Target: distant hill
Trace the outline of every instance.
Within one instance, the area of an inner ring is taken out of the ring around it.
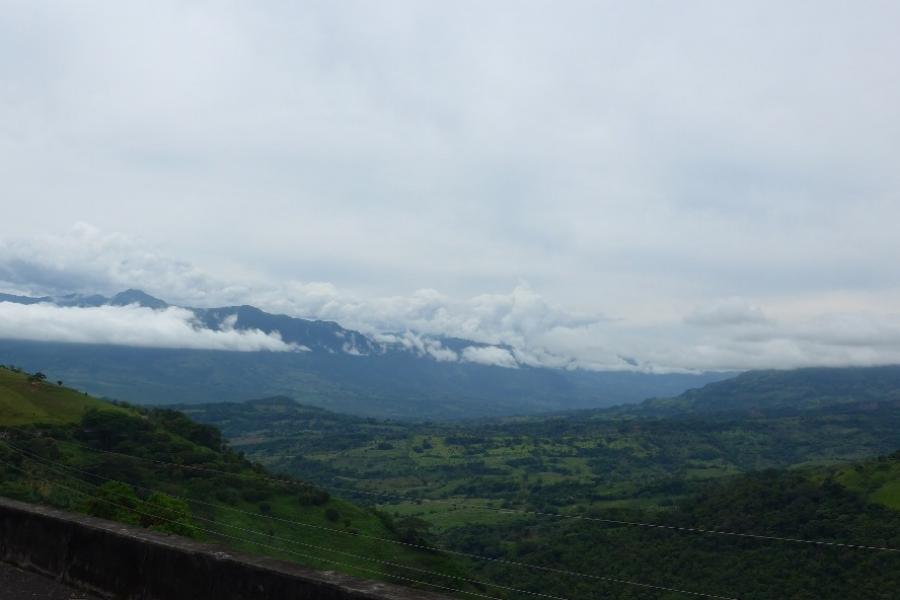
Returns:
[[[140,403],[177,403],[237,401],[264,396],[287,395],[307,404],[358,415],[413,420],[473,418],[604,407],[637,402],[650,397],[668,397],[731,375],[724,373],[682,374],[655,374],[629,371],[607,372],[529,367],[508,368],[463,361],[437,361],[433,355],[414,346],[377,341],[357,331],[346,329],[336,323],[271,314],[251,306],[192,309],[200,325],[214,330],[229,326],[239,330],[258,329],[267,333],[278,332],[284,341],[307,349],[302,352],[235,352],[0,340],[0,363],[15,364],[30,370],[42,370],[55,379],[61,379],[100,396]],[[0,294],[0,302],[32,303],[46,302],[64,306],[92,306],[136,304],[157,310],[170,305],[139,290],[127,290],[109,298],[99,295],[34,298]],[[454,338],[432,338],[443,350],[461,354],[465,348],[485,345]]]
[[[827,368],[808,368],[792,370],[775,370],[753,371],[687,391],[673,398],[648,400],[632,407],[617,409],[624,414],[662,417],[675,416],[722,416],[740,414],[777,416],[803,413],[829,408],[839,411],[842,406],[850,410],[875,410],[879,405],[900,403],[900,366],[881,366],[877,367]]]

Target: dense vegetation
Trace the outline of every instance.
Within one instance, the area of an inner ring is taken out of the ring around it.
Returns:
[[[418,424],[357,418],[299,405],[283,397],[238,404],[226,403],[180,407],[198,421],[216,424],[238,448],[278,470],[302,475],[330,488],[429,498],[466,497],[508,506],[553,510],[627,505],[658,509],[700,489],[705,481],[763,469],[823,465],[886,454],[900,448],[900,397],[891,390],[900,388],[900,369],[873,369],[873,386],[858,386],[866,371],[846,370],[847,378],[857,382],[840,388],[830,375],[818,378],[819,371],[750,374],[688,392],[680,398],[615,409],[457,424]],[[787,382],[777,395],[772,379],[781,376]],[[398,503],[397,510],[412,508],[406,503]],[[668,414],[660,418],[660,404]],[[732,404],[737,410],[721,410]]]
[[[900,553],[691,533],[578,519],[578,516],[900,548],[900,461],[896,452],[900,442],[900,368],[749,373],[672,399],[606,410],[451,424],[419,424],[358,418],[299,405],[286,398],[182,407],[198,420],[217,424],[236,446],[279,471],[302,474],[336,493],[375,504],[395,515],[418,518],[439,542],[476,555],[686,590],[740,598],[891,598],[900,584]],[[523,567],[499,561],[476,561],[473,566],[478,577],[508,584],[515,582],[559,596],[585,598],[681,598],[683,594]]]
[[[507,599],[524,597],[522,589],[559,598],[687,598],[692,593],[746,600],[771,598],[887,600],[900,588],[900,474],[900,369],[751,373],[670,399],[611,409],[474,422],[414,423],[342,415],[277,397],[248,402],[182,406],[177,410],[108,404],[51,383],[0,369],[0,423],[16,421],[0,433],[1,494],[54,504],[167,532],[219,540],[325,568],[335,568],[332,559],[356,575],[412,578]],[[314,484],[271,476],[260,463]],[[698,532],[694,529],[754,534],[765,538]],[[456,578],[486,582],[491,585],[470,584]]]
[[[463,560],[417,549],[398,543],[409,539],[408,525],[374,509],[362,507],[334,497],[313,485],[285,477],[274,478],[263,467],[226,448],[217,428],[196,423],[177,411],[108,404],[52,382],[30,381],[26,373],[0,368],[0,495],[88,513],[162,531],[218,541],[241,550],[269,554],[323,569],[336,569],[367,578],[422,579],[419,572],[393,565],[401,565],[458,576],[465,571]],[[465,588],[452,578],[428,577],[429,581]]]
[[[896,598],[900,583],[900,552],[771,541],[579,521],[542,519],[490,527],[459,527],[447,533],[449,543],[468,551],[498,555],[526,563],[556,565],[586,573],[747,600],[782,598],[809,600],[832,599],[886,600]],[[852,543],[900,548],[900,513],[869,502],[828,477],[778,471],[766,471],[710,486],[700,495],[653,518],[672,525],[806,539],[848,541]],[[684,594],[665,592],[651,593],[639,587],[516,568],[499,562],[482,564],[478,575],[498,581],[517,581],[541,586],[547,593],[580,598],[685,598]],[[640,522],[649,517],[639,511],[619,511],[615,517]],[[885,464],[900,465],[900,453],[862,468]]]

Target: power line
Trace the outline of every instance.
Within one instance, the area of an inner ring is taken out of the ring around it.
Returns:
[[[303,542],[229,524],[196,515],[192,515],[193,519],[215,524],[219,526],[284,542],[327,552],[332,552],[354,558],[418,572],[425,574],[454,579],[468,583],[493,587],[508,591],[556,600],[566,600],[565,598],[541,593],[533,592],[510,587],[452,575],[359,555],[331,548]],[[68,475],[76,480],[97,489],[97,485]],[[160,490],[138,486],[134,486],[154,493]],[[265,516],[261,514],[245,511],[239,511],[249,515]],[[191,501],[191,499],[181,497],[171,496],[186,501]],[[101,477],[102,479],[124,483],[118,480]],[[121,494],[114,492],[110,493],[120,497],[126,497]],[[345,532],[351,535],[356,535],[350,532]]]
[[[710,528],[688,527],[655,523],[602,518],[592,516],[508,508],[495,508],[465,503],[472,498],[463,498],[463,502],[456,502],[451,498],[442,499],[414,497],[384,492],[375,492],[343,487],[344,491],[364,495],[415,501],[440,502],[453,502],[458,505],[470,509],[562,519],[567,519],[670,531],[695,534],[728,536],[733,538],[752,539],[762,541],[770,541],[873,551],[900,552],[898,548],[821,540],[813,540],[782,536],[725,531]],[[63,441],[87,450],[186,469],[254,479],[287,485],[310,487],[312,484],[291,479],[284,479],[247,473],[233,473],[225,471],[152,459],[93,447],[73,442]],[[343,489],[338,486],[328,485],[333,489]]]
[[[479,510],[510,514],[519,514],[566,519],[667,530],[690,533],[711,534],[753,539],[762,540],[867,550],[894,552],[900,552],[898,548],[828,541],[824,540],[814,540],[737,532],[645,522],[629,521],[596,517],[585,515],[567,514],[508,508],[503,508],[455,503],[473,510]],[[394,495],[388,493],[363,491],[355,488],[335,488],[363,494],[409,500],[417,500],[413,497]],[[451,497],[447,499],[421,499],[433,502],[455,502]]]
[[[405,542],[328,528],[311,524],[279,518],[272,516],[204,502],[184,497],[172,496],[188,502],[194,502],[226,510],[230,510],[253,516],[272,519],[286,523],[330,531],[347,535],[359,536],[425,550],[436,551],[519,567],[544,571],[575,577],[597,580],[612,583],[677,593],[699,597],[727,600],[737,600],[731,598],[652,584],[591,574],[570,570],[483,556],[477,554],[459,551],[444,547],[419,545]],[[30,452],[17,448],[8,442],[4,442],[9,448],[24,454],[31,460],[36,459],[107,481],[119,481],[90,473],[41,457],[34,457]],[[146,491],[158,491],[151,488],[130,484]],[[210,520],[195,516],[198,520]],[[269,535],[261,532],[253,532],[262,535]],[[535,594],[531,592],[524,593]]]
[[[496,600],[495,597],[423,581],[408,578],[388,573],[303,553],[286,548],[265,544],[258,541],[231,535],[185,523],[159,515],[145,513],[123,504],[119,504],[58,482],[46,481],[51,484],[139,515],[168,522],[185,527],[193,527],[202,532],[304,557],[308,559],[326,562],[419,584],[426,585],[450,591]],[[539,593],[446,574],[392,562],[354,554],[342,551],[270,535],[266,533],[218,522],[194,515],[192,518],[236,530],[277,540],[344,555],[366,561],[393,567],[407,569],[423,573],[501,589],[556,600],[568,600],[562,597]],[[27,471],[0,459],[0,463],[17,470],[27,475]],[[77,479],[75,480],[97,488],[94,484]],[[116,496],[123,497],[122,495],[112,492]],[[145,500],[140,503],[146,504]]]

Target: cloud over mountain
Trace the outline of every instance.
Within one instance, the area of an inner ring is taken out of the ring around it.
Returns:
[[[464,361],[508,367],[526,366],[574,369],[670,371],[900,363],[900,315],[888,308],[865,310],[851,297],[835,297],[830,307],[809,313],[785,302],[769,305],[734,295],[645,321],[587,313],[552,303],[524,282],[505,293],[481,294],[459,299],[428,288],[404,295],[374,297],[348,292],[331,283],[272,279],[256,274],[215,274],[182,260],[174,259],[144,242],[82,224],[64,234],[0,240],[0,290],[41,294],[116,292],[126,288],[141,288],[176,305],[202,307],[250,304],[268,311],[300,317],[337,321],[342,326],[365,333],[379,343],[390,344],[439,361]],[[239,350],[300,350],[262,332],[199,328],[188,311],[176,308],[158,312],[138,307],[109,307],[75,310],[46,306],[23,307],[3,304],[0,313],[0,336],[46,340]]]
[[[192,311],[174,307],[158,310],[137,306],[62,307],[44,303],[26,305],[0,301],[0,338],[77,343],[126,345],[144,347],[204,349],[250,352],[255,351],[297,351],[303,349],[286,343],[276,334],[266,334],[258,330],[237,330],[228,325],[218,330],[206,328],[197,323]]]

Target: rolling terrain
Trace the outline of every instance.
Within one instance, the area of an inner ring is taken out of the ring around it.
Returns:
[[[418,423],[344,415],[277,396],[248,402],[153,408],[107,403],[50,382],[29,383],[26,374],[0,369],[1,418],[18,424],[2,428],[0,494],[62,506],[178,534],[225,541],[239,548],[296,560],[321,568],[335,567],[363,577],[414,581],[507,600],[540,593],[562,599],[715,598],[758,600],[771,598],[888,600],[900,583],[900,399],[895,394],[900,368],[749,373],[671,398],[600,410],[464,422]]]
[[[499,582],[526,581],[549,594],[583,598],[682,598],[694,595],[744,599],[783,598],[891,599],[900,581],[900,396],[900,367],[864,369],[822,369],[750,373],[672,398],[603,410],[458,423],[420,424],[360,418],[303,406],[285,398],[183,407],[194,419],[219,425],[235,446],[278,472],[302,474],[323,487],[402,517],[418,520],[420,531],[457,550],[502,560],[475,563],[477,576]],[[527,576],[505,560],[599,575],[599,581],[532,570]],[[666,589],[650,589],[622,582],[648,582]]]
[[[477,495],[480,499],[546,508],[578,505],[665,504],[696,489],[703,481],[766,469],[826,465],[891,453],[900,446],[900,367],[747,373],[676,397],[611,409],[473,422],[420,424],[359,418],[304,406],[282,397],[239,403],[180,406],[191,418],[218,426],[235,446],[279,471],[302,474],[323,485],[373,492],[440,497]]]

